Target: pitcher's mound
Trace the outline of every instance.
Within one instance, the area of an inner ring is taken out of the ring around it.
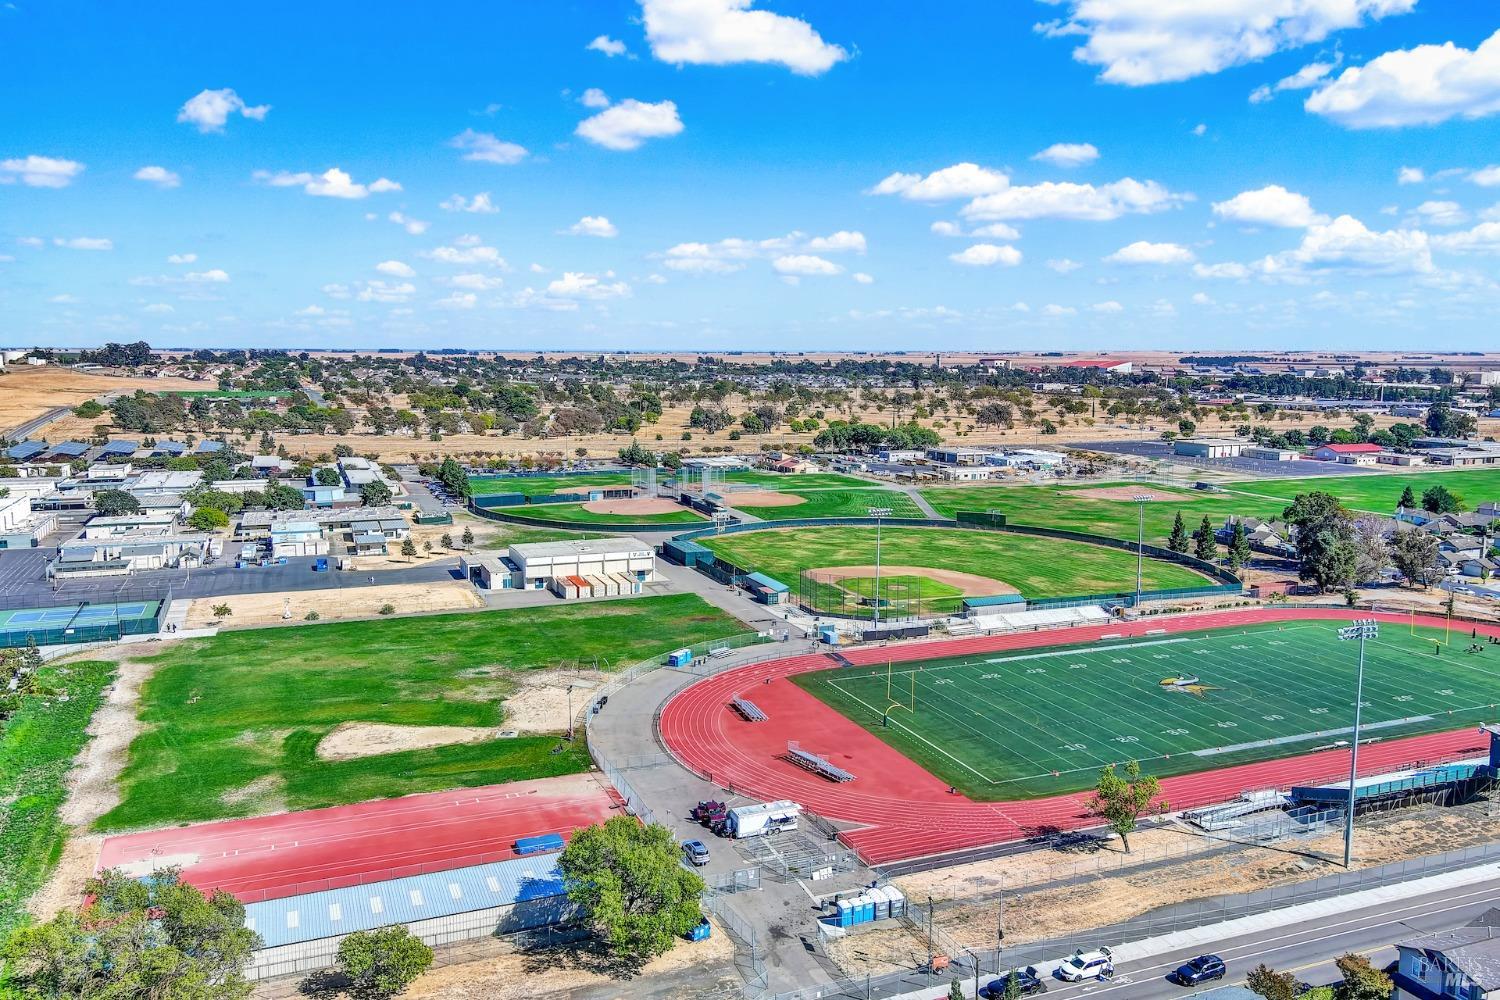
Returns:
[[[584,510],[592,513],[616,515],[639,515],[669,513],[685,509],[674,501],[658,498],[643,498],[639,499],[613,499],[587,502],[582,505]]]

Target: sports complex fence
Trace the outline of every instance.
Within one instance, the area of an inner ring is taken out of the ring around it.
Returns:
[[[86,595],[70,599],[65,587],[46,597],[34,593],[20,596],[0,596],[0,648],[20,648],[34,642],[38,647],[116,641],[126,636],[157,634],[173,600],[172,585],[159,586],[119,586],[106,591],[90,590]]]

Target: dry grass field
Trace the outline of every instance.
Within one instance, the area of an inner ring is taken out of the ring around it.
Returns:
[[[58,406],[76,406],[87,400],[109,393],[132,392],[138,389],[157,391],[203,388],[203,383],[174,378],[123,377],[87,374],[53,365],[36,367],[13,367],[0,374],[0,429],[9,429],[36,418]],[[96,422],[68,417],[70,431],[79,425],[86,434]]]

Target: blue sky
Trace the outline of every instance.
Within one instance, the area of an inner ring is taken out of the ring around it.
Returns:
[[[68,345],[137,338],[178,346],[686,349],[1493,348],[1500,218],[1500,10],[1471,0],[1216,0],[1208,14],[1181,0],[995,0],[918,5],[797,0],[256,4],[251,12],[168,3],[150,5],[13,0],[0,11],[0,342]]]

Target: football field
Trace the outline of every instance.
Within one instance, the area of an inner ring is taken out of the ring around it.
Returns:
[[[879,666],[847,667],[798,675],[793,681],[972,798],[986,800],[1029,798],[1093,788],[1099,769],[1110,763],[1138,759],[1147,773],[1163,777],[1276,758],[1342,745],[1352,729],[1358,644],[1337,640],[1338,621],[1261,624],[1242,628],[1093,642],[1086,645]],[[1500,696],[1500,646],[1477,640],[1480,652],[1469,652],[1470,634],[1456,629],[1440,655],[1433,651],[1444,632],[1386,624],[1367,646],[1362,741],[1454,729],[1494,720]]]

